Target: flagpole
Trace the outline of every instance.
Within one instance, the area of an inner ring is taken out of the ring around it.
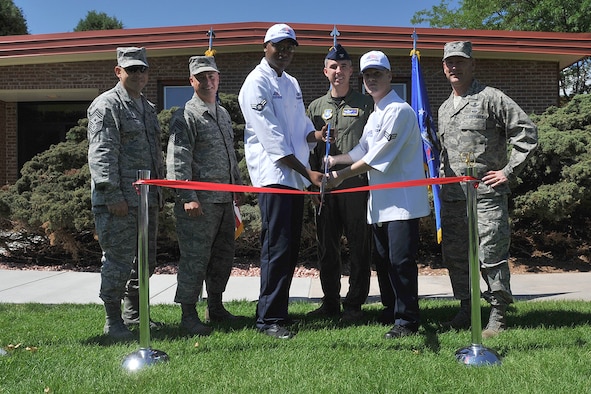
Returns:
[[[425,85],[422,76],[420,64],[420,53],[417,47],[418,35],[414,29],[412,36],[413,42],[413,48],[410,54],[412,58],[411,93],[411,106],[415,110],[423,144],[423,156],[425,171],[427,178],[439,178],[439,162],[438,141],[435,126],[431,114],[430,106]],[[432,185],[430,189],[432,197],[436,229],[436,235],[437,243],[441,243],[442,237],[440,207],[440,185]]]

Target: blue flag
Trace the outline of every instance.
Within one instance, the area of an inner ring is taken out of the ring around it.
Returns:
[[[438,144],[436,129],[431,114],[430,106],[420,66],[420,61],[418,51],[414,50],[411,52],[412,60],[411,97],[411,104],[416,113],[423,143],[425,170],[428,178],[438,178],[439,164],[439,153],[437,148]],[[440,185],[432,185],[431,188],[433,199],[436,224],[437,242],[441,243],[442,236],[440,208]]]

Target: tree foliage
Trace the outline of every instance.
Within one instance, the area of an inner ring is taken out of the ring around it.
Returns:
[[[15,5],[13,0],[0,0],[0,36],[21,35],[29,34],[26,20],[23,15],[22,9]]]
[[[85,31],[100,30],[107,30],[122,29],[124,23],[113,16],[109,16],[103,12],[98,12],[94,10],[90,10],[87,14],[85,18],[80,20],[76,27],[74,29],[75,32]]]
[[[532,117],[539,129],[539,147],[533,159],[529,162],[521,176],[522,183],[516,191],[514,217],[530,222],[535,221],[554,227],[569,225],[585,224],[589,217],[591,203],[591,95],[576,95],[562,108],[550,107],[542,115]]]
[[[591,0],[459,0],[459,8],[451,9],[449,0],[442,0],[439,4],[427,9],[416,12],[411,19],[411,23],[416,24],[427,22],[433,27],[442,28],[533,31],[583,33],[591,31]],[[591,59],[588,57],[562,71],[560,80],[562,96],[570,97],[576,94],[591,92]]]

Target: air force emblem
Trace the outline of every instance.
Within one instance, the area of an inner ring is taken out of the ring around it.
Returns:
[[[323,113],[322,114],[322,119],[327,120],[331,119],[333,115],[333,113],[332,109],[325,109]]]

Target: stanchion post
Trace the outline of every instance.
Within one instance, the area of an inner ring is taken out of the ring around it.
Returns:
[[[139,339],[140,348],[150,348],[149,304],[149,264],[148,260],[149,246],[149,211],[148,196],[149,186],[145,185],[140,185],[139,207],[138,220],[138,271],[139,293],[139,314],[140,322],[139,326],[140,334],[140,341]],[[140,170],[138,173],[138,180],[150,179],[150,170]]]
[[[149,265],[148,261],[149,239],[148,235],[149,231],[149,206],[148,201],[149,185],[142,184],[139,186],[138,227],[138,251],[137,255],[138,263],[139,296],[140,340],[140,349],[126,357],[123,362],[123,367],[129,371],[136,371],[153,364],[168,360],[168,355],[162,351],[156,350],[150,348],[150,324],[149,301]],[[150,170],[138,170],[138,180],[150,179]]]
[[[471,336],[472,342],[471,346],[460,349],[456,352],[456,359],[463,364],[476,366],[487,365],[496,365],[501,363],[498,355],[493,351],[487,348],[482,345],[482,331],[480,297],[480,273],[479,250],[478,220],[477,203],[477,193],[478,181],[470,181],[467,185],[467,194],[466,198],[469,236],[469,270],[471,289]],[[467,176],[476,177],[476,171],[468,155],[466,161],[467,166],[466,171]]]

